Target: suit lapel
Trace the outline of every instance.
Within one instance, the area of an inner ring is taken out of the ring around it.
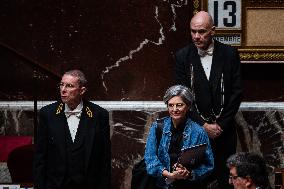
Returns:
[[[192,57],[191,55],[194,76],[193,77],[193,84],[194,89],[193,89],[196,96],[196,100],[198,101],[200,100],[204,101],[204,99],[208,99],[208,94],[210,94],[209,86],[209,82],[208,81],[200,59],[200,57],[198,54],[197,49],[198,48],[194,47]],[[205,92],[199,92],[201,91],[207,91]]]
[[[212,102],[211,101],[211,94],[209,84],[209,82],[206,76],[204,69],[203,69],[201,61],[196,48],[195,47],[196,51],[193,61],[194,60],[193,64],[194,70],[194,76],[193,80],[194,84],[194,89],[193,91],[195,95],[195,100],[197,105],[198,103],[198,108],[196,104],[196,106],[202,114],[205,114],[207,112],[207,108],[210,107],[211,107]]]
[[[67,131],[69,131],[67,127],[68,127],[68,125],[66,117],[64,111],[64,104],[59,102],[57,108],[54,113],[55,114],[55,118],[53,128],[55,130],[54,134],[56,134],[55,136],[55,140],[58,144],[57,145],[59,148],[59,150],[63,158],[64,159],[65,159],[66,153],[66,142],[65,140],[67,136]]]
[[[222,75],[223,64],[225,63],[223,59],[222,58],[222,49],[220,49],[220,44],[219,46],[218,42],[214,41],[214,49],[212,63],[210,76],[209,81],[212,87],[212,91],[214,95],[215,94],[219,81]]]
[[[72,150],[75,151],[76,149],[81,147],[84,141],[86,136],[86,131],[87,133],[86,129],[88,128],[86,125],[86,115],[84,109],[84,105],[83,107],[80,119],[77,130]]]
[[[194,78],[198,85],[199,84],[204,83],[208,83],[208,81],[204,70],[202,66],[201,60],[200,59],[200,55],[199,57],[197,49],[195,46],[193,49],[193,53],[191,57],[192,61],[192,63],[194,70],[195,78]]]
[[[87,168],[89,163],[91,154],[93,149],[94,139],[96,134],[96,127],[98,127],[97,119],[97,115],[91,107],[88,102],[84,102],[83,113],[84,119],[83,117],[82,123],[85,128],[85,150],[86,153],[85,166]]]

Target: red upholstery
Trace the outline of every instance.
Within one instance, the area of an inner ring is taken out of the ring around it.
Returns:
[[[13,183],[32,183],[33,181],[33,160],[34,150],[34,146],[32,143],[31,145],[27,145],[21,146],[16,148],[9,154],[7,162],[7,166],[9,170],[11,177]]]
[[[32,144],[32,137],[24,136],[0,136],[0,162],[6,162],[9,154],[11,151],[20,146]]]

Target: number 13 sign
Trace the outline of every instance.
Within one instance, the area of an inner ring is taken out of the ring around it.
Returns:
[[[208,0],[208,12],[210,13],[214,20],[215,25],[217,29],[241,29],[241,0]]]

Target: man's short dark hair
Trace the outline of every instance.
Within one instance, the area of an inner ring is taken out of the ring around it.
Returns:
[[[87,80],[84,73],[80,70],[76,70],[76,69],[74,70],[70,70],[64,73],[64,75],[70,75],[78,78],[80,86],[86,87],[87,83]]]
[[[228,158],[227,162],[227,166],[230,167],[236,167],[237,174],[238,176],[243,178],[250,177],[256,186],[262,187],[266,187],[270,186],[269,182],[267,166],[265,161],[263,157],[259,155],[254,153],[245,152],[241,152],[233,155]]]

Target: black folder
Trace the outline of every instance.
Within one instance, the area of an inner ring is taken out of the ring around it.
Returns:
[[[180,164],[187,168],[187,169],[191,169],[196,167],[200,165],[204,159],[205,155],[205,152],[207,148],[207,143],[204,143],[200,144],[188,147],[189,148],[184,148],[182,149],[180,154],[176,165],[179,164]],[[174,179],[172,179],[166,178],[166,183],[169,184],[176,180]],[[175,170],[176,168],[177,167],[172,168]]]
[[[204,143],[200,144],[188,147],[189,148],[184,148],[182,149],[178,159],[178,163],[179,163],[186,167],[191,168],[192,168],[199,165],[203,160],[205,155],[205,152],[207,147],[207,143]]]

